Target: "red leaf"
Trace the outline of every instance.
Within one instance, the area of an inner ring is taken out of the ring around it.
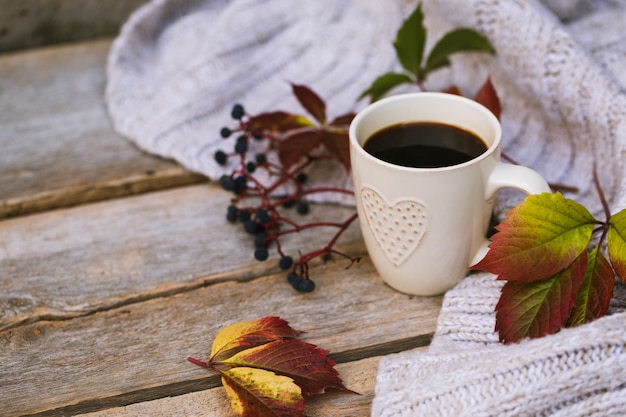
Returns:
[[[441,91],[444,93],[445,93],[462,96],[462,93],[458,87],[459,86],[453,85],[452,85],[447,88],[447,89]]]
[[[279,158],[284,169],[287,170],[292,166],[298,162],[321,144],[323,137],[323,132],[316,129],[302,131],[292,134],[280,142],[278,146],[278,152]]]
[[[609,263],[597,246],[590,254],[587,269],[581,286],[578,292],[574,309],[571,314],[567,324],[569,327],[586,323],[605,315],[608,310],[613,293],[614,285],[614,273]]]
[[[279,340],[240,352],[219,364],[232,367],[247,367],[264,369],[291,378],[302,390],[303,395],[321,394],[328,388],[335,388],[346,389],[341,380],[338,373],[334,368],[335,363],[327,357],[327,351],[318,348],[314,345],[295,339]]]
[[[507,214],[507,219],[497,226],[498,232],[492,236],[489,253],[477,264],[472,269],[484,270],[498,275],[500,280],[529,282],[551,277],[569,266],[588,247],[594,228],[597,223],[594,217],[580,204],[559,194],[543,193],[529,196]]]
[[[305,402],[300,389],[290,378],[278,375],[266,370],[243,367],[238,367],[221,372],[223,385],[230,400],[234,412],[243,417],[304,417]]]
[[[504,286],[496,308],[496,329],[499,333],[500,340],[505,343],[514,343],[527,337],[536,338],[555,333],[565,326],[573,306],[587,267],[587,252],[585,251],[567,268],[554,276],[544,280],[529,282],[507,282]]]
[[[350,170],[350,161],[349,140],[348,133],[344,131],[328,131],[323,136],[323,143],[328,152],[339,160],[344,166],[346,170]]]
[[[315,92],[308,87],[303,85],[292,84],[292,91],[300,103],[320,124],[324,125],[326,121],[326,104]]]
[[[286,321],[278,317],[270,316],[259,319],[235,323],[222,329],[216,336],[212,346],[211,357],[211,361],[217,360],[222,357],[232,354],[234,351],[256,346],[276,340],[296,337],[302,333],[291,328]]]
[[[329,126],[333,127],[342,128],[348,128],[354,118],[356,114],[353,112],[351,112],[346,114],[339,116],[332,120],[329,124]]]
[[[474,100],[479,103],[483,105],[487,108],[499,119],[501,114],[501,105],[500,100],[496,91],[491,81],[491,77],[488,77],[485,82],[476,94]]]
[[[309,120],[302,116],[280,111],[273,111],[275,112],[262,113],[252,117],[248,120],[246,124],[249,129],[253,131],[269,131],[283,133],[290,130],[314,125]]]

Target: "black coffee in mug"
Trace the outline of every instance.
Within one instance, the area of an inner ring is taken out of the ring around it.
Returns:
[[[488,148],[481,138],[470,132],[455,126],[433,122],[414,122],[389,126],[375,133],[367,139],[364,145],[364,150],[377,158],[389,163],[406,167],[425,168],[434,168],[450,166],[460,164],[471,160],[485,152]]]

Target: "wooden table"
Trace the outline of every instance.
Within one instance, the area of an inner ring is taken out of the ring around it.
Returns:
[[[233,416],[217,375],[186,361],[188,356],[207,360],[213,338],[223,326],[236,322],[275,314],[287,320],[294,328],[306,331],[305,340],[329,351],[346,386],[362,395],[334,391],[307,401],[308,416],[369,416],[378,362],[382,355],[427,346],[434,331],[442,297],[411,297],[395,292],[382,283],[367,256],[356,224],[340,239],[338,248],[353,256],[363,255],[363,260],[347,270],[344,258],[314,265],[311,272],[318,286],[313,293],[303,294],[292,290],[278,266],[275,251],[267,262],[254,261],[251,237],[224,219],[230,195],[201,176],[189,172],[173,162],[147,155],[113,132],[102,99],[105,82],[104,67],[111,39],[0,55],[0,379],[0,416],[88,415],[93,416]],[[311,218],[345,218],[353,209],[319,204],[312,209]],[[329,235],[318,233],[288,240],[302,250],[322,247]]]

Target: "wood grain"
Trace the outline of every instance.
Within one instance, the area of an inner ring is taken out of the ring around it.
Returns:
[[[371,357],[390,353],[389,346],[397,349],[399,341],[406,341],[405,349],[417,347],[415,340],[426,346],[435,327],[442,297],[413,297],[398,293],[384,285],[370,262],[365,259],[349,269],[339,260],[320,265],[313,272],[319,287],[313,293],[299,294],[286,285],[283,273],[261,277],[247,282],[230,281],[64,321],[44,321],[7,330],[0,334],[0,378],[3,383],[0,398],[4,415],[36,414],[49,415],[94,411],[217,386],[218,380],[204,369],[186,362],[187,355],[206,360],[213,337],[219,330],[230,323],[271,315],[278,315],[289,321],[293,327],[307,332],[305,339],[333,353],[352,352],[353,358],[344,356],[345,361],[362,359],[362,349]]]
[[[372,357],[356,361],[337,365],[336,367],[346,387],[360,395],[337,390],[329,391],[323,395],[315,396],[307,399],[305,414],[310,417],[326,417],[330,416],[353,417],[369,416],[374,394],[377,368],[380,357]],[[175,415],[179,417],[236,417],[231,410],[228,399],[223,388],[214,388],[183,395],[138,403],[91,413],[81,414],[80,417],[137,417],[141,416],[166,417]]]
[[[277,270],[278,254],[271,248],[271,258],[261,263],[253,258],[253,237],[243,231],[242,225],[226,222],[225,214],[231,195],[212,184],[186,187],[11,219],[0,222],[0,302],[0,329],[44,319],[66,319],[138,301],[196,288],[207,283],[232,279],[243,281]],[[286,236],[282,249],[297,258],[298,250],[305,252],[323,247],[335,233],[334,229],[323,228]],[[354,208],[313,205],[309,215],[303,216],[290,212],[295,221],[343,221],[354,212]],[[348,250],[357,256],[365,253],[357,223],[353,224],[339,240],[339,245],[353,245]]]
[[[141,192],[206,181],[205,177],[191,173],[175,163],[146,154],[113,131],[103,100],[105,81],[105,64],[111,40],[100,40],[67,46],[62,46],[0,56],[0,171],[2,178],[0,185],[0,217],[15,216],[53,208],[68,206]]]

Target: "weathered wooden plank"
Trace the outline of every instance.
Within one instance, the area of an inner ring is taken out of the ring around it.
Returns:
[[[374,394],[376,374],[380,357],[373,357],[335,366],[347,388],[358,393],[357,395],[335,390],[307,399],[305,414],[310,417],[326,417],[331,416],[352,417],[361,417],[369,415]],[[220,417],[234,417],[224,390],[220,387],[207,390],[171,397],[138,403],[123,407],[118,407],[97,412],[79,415],[82,417],[137,417],[141,416],[164,417],[168,416],[189,417],[203,416]]]
[[[44,1],[36,0],[0,0],[0,52],[4,52],[45,45],[112,36],[116,35],[121,25],[127,18],[129,14],[147,0],[48,0]]]
[[[51,208],[62,207],[145,191],[207,181],[204,177],[187,171],[175,163],[145,154],[113,131],[103,101],[106,58],[111,41],[102,40],[13,54],[0,55],[0,171],[0,217],[20,215]]]
[[[261,264],[253,258],[253,237],[243,231],[242,225],[226,222],[225,214],[231,195],[212,183],[158,192],[0,221],[0,329],[38,320],[69,318],[137,301],[187,290],[212,282],[228,279],[247,280],[277,269],[278,254],[271,250],[271,258]],[[324,228],[287,236],[282,249],[296,257],[299,250],[307,251],[323,248],[336,230]],[[315,205],[307,216],[293,215],[296,221],[342,221],[355,212],[353,208]],[[351,251],[359,255],[365,253],[358,226],[355,222],[339,240],[339,245],[354,245]]]
[[[294,328],[306,331],[306,340],[336,354],[352,352],[353,358],[343,356],[346,361],[361,359],[363,349],[371,357],[389,353],[388,346],[396,348],[406,340],[405,350],[427,344],[435,328],[441,297],[412,297],[397,292],[384,285],[369,261],[365,259],[348,270],[340,259],[316,267],[314,273],[319,287],[312,293],[299,294],[288,286],[282,273],[244,282],[223,282],[187,292],[146,301],[65,321],[44,321],[7,330],[0,334],[0,402],[4,415],[58,415],[94,411],[217,386],[217,379],[204,369],[186,362],[187,355],[206,360],[214,335],[227,324],[269,315],[278,315],[288,320]]]

